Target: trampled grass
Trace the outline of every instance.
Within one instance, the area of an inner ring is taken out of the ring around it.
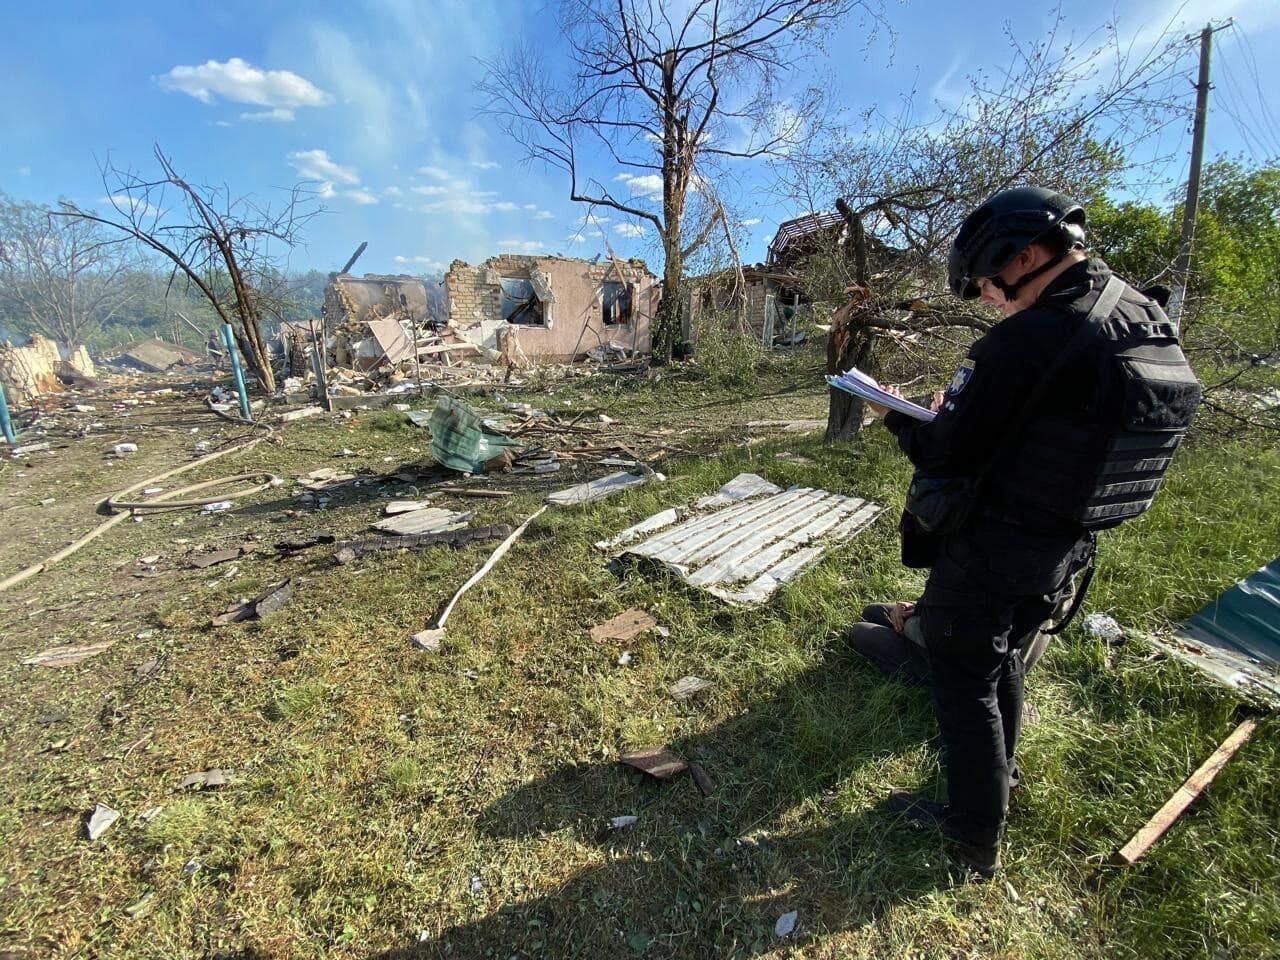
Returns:
[[[668,480],[602,502],[548,512],[455,610],[440,654],[414,652],[407,640],[483,560],[491,545],[371,556],[339,568],[322,549],[282,562],[264,549],[227,568],[184,569],[188,549],[260,536],[264,544],[323,527],[348,536],[374,519],[380,500],[353,494],[295,521],[286,487],[218,517],[165,518],[124,525],[62,566],[0,597],[0,724],[5,732],[0,812],[0,948],[20,957],[979,957],[1275,957],[1280,936],[1280,774],[1273,719],[1268,719],[1200,801],[1138,866],[1124,870],[1101,865],[1230,730],[1242,707],[1232,696],[1136,640],[1109,649],[1074,626],[1054,644],[1028,685],[1035,713],[1022,749],[1027,785],[1012,803],[1005,884],[955,884],[932,835],[910,829],[880,807],[890,786],[942,790],[927,696],[881,677],[846,650],[840,634],[867,601],[916,595],[923,577],[898,565],[895,524],[908,469],[882,429],[867,430],[853,445],[824,446],[814,434],[776,434],[744,446],[746,420],[824,415],[812,371],[795,362],[764,373],[749,398],[671,373],[658,383],[595,380],[509,398],[604,410],[622,423],[679,428],[679,444],[708,454],[665,461]],[[879,500],[886,514],[759,610],[737,610],[639,570],[618,576],[590,544],[660,509],[707,493],[742,470]],[[1147,517],[1107,536],[1089,605],[1141,630],[1163,630],[1278,552],[1280,457],[1272,443],[1196,441],[1184,448],[1161,501]],[[5,572],[91,527],[91,499],[125,482],[94,468],[100,451],[72,444],[38,471],[0,468],[6,505]],[[263,468],[286,474],[332,464],[383,472],[426,457],[426,436],[385,413],[340,421],[305,421],[215,473]],[[703,764],[718,788],[705,799],[689,779],[653,783],[615,762],[620,751],[657,742]],[[208,620],[229,602],[290,574],[297,586],[289,605],[268,620],[213,629]],[[481,522],[517,522],[573,475],[519,483],[509,501],[466,501]],[[649,610],[671,633],[622,644],[593,642],[589,627],[631,606]],[[47,644],[117,638],[111,651],[66,670],[34,670],[17,662]],[[41,521],[34,479],[77,486],[58,522]],[[155,434],[151,462],[118,466],[140,478],[182,455],[179,435]],[[80,837],[80,816],[101,801],[123,816],[99,842]],[[181,776],[215,766],[234,772],[229,787],[181,792]],[[714,681],[692,700],[674,701],[666,689],[686,674]],[[159,577],[134,579],[137,557],[160,552]],[[795,935],[778,940],[773,923],[790,909],[800,913]],[[161,671],[140,681],[134,667],[162,655]],[[606,829],[617,815],[638,816],[634,827]]]

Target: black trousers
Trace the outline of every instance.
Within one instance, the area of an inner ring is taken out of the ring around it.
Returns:
[[[1016,653],[1049,618],[1068,587],[1070,575],[1085,555],[1087,541],[1082,537],[1034,534],[1021,527],[980,519],[944,539],[917,608],[927,646],[935,710],[944,744],[950,811],[947,832],[961,841],[983,847],[997,847],[1002,835],[1008,802],[1009,774],[1020,731],[1023,700],[1023,658]]]

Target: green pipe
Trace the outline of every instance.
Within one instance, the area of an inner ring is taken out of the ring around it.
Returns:
[[[242,369],[231,324],[225,323],[222,327],[223,340],[227,348],[234,376],[236,388],[238,394],[241,418],[246,421],[252,421],[251,413]]]
[[[6,396],[4,389],[3,382],[0,382],[0,428],[2,428],[4,437],[7,443],[12,444],[16,444],[16,436],[12,424]]]

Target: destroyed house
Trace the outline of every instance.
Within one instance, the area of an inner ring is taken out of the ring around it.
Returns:
[[[427,284],[422,278],[405,275],[349,274],[331,274],[326,288],[322,313],[333,359],[338,366],[367,371],[383,366],[392,367],[413,356],[412,331],[423,334],[433,328]]]
[[[492,351],[509,358],[523,357],[533,361],[570,361],[580,357],[606,354],[647,354],[650,349],[650,322],[659,300],[660,284],[641,260],[586,260],[547,256],[499,255],[477,266],[454,260],[444,278],[448,309],[448,327],[459,337],[485,351]]]

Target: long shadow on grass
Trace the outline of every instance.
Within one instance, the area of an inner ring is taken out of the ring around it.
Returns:
[[[567,764],[505,795],[480,815],[479,830],[499,843],[518,842],[524,851],[587,844],[597,852],[575,856],[598,863],[580,870],[556,889],[448,929],[436,939],[383,953],[383,960],[435,957],[605,957],[617,954],[671,957],[747,957],[780,947],[774,922],[790,910],[800,911],[796,940],[864,927],[892,906],[949,883],[935,837],[912,830],[881,806],[884,784],[840,794],[839,789],[863,767],[920,746],[935,730],[923,693],[878,678],[845,654],[835,654],[745,711],[701,733],[671,743],[674,752],[702,763],[718,785],[705,800],[687,775],[659,783],[616,763]],[[622,829],[608,829],[609,817],[634,814],[639,821]],[[562,876],[555,863],[538,863],[539,871]],[[822,824],[809,830],[793,824]]]

